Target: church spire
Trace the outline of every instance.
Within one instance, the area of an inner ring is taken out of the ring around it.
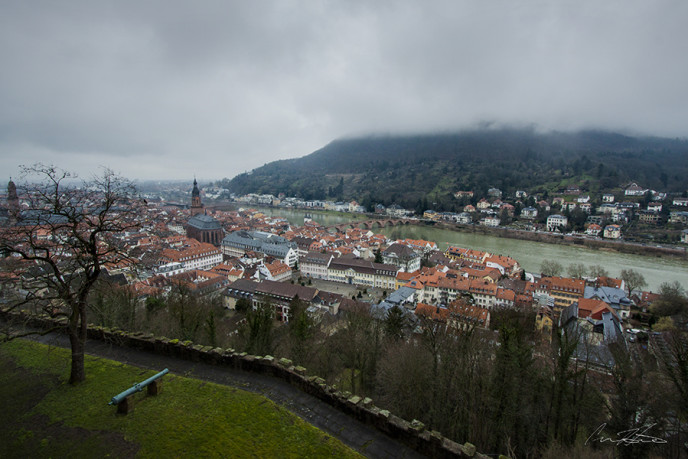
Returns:
[[[196,215],[203,212],[203,206],[201,202],[200,191],[198,187],[196,178],[194,176],[193,188],[192,192],[191,205],[191,211],[192,215]]]

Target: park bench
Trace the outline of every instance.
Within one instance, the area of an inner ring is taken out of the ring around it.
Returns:
[[[130,388],[113,397],[108,404],[117,406],[117,414],[127,414],[132,409],[130,397],[137,392],[141,392],[145,386],[147,389],[147,395],[157,395],[161,388],[161,378],[170,371],[166,367],[164,370],[149,378],[139,383],[135,384]]]

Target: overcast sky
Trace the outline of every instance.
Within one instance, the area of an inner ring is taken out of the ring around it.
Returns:
[[[467,128],[486,121],[567,130],[594,127],[676,137],[688,137],[688,0],[450,1],[191,1],[20,1],[0,0],[0,165],[7,178],[18,175],[18,164],[52,163],[87,176],[105,165],[130,178],[210,180],[233,176],[274,160],[304,156],[339,137],[373,133],[422,132]]]

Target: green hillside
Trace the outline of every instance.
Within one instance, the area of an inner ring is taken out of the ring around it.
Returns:
[[[425,203],[438,210],[451,210],[458,205],[452,194],[459,190],[473,190],[476,199],[486,195],[488,188],[497,187],[508,196],[521,189],[532,193],[556,193],[575,183],[584,191],[595,193],[617,189],[631,182],[660,191],[685,192],[688,181],[688,140],[650,137],[634,137],[602,131],[585,131],[574,133],[553,132],[541,134],[531,130],[502,129],[408,136],[379,136],[336,140],[319,150],[302,158],[272,162],[250,172],[222,181],[221,185],[238,194],[255,193],[294,196],[310,199],[355,199],[365,205],[396,203],[408,208],[425,207]]]

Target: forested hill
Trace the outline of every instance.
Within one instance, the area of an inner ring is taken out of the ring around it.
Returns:
[[[509,197],[518,189],[532,193],[555,194],[573,184],[592,194],[617,190],[631,182],[659,191],[684,192],[688,186],[688,140],[627,136],[603,131],[585,131],[574,133],[555,132],[540,134],[530,130],[505,130],[480,130],[449,134],[402,136],[379,136],[336,140],[316,152],[298,159],[276,161],[221,183],[232,192],[240,194],[252,193],[294,196],[310,199],[357,200],[366,206],[372,203],[397,204],[409,208],[430,206],[438,210],[453,210],[457,205],[452,193],[461,190],[473,190],[476,198],[484,196],[489,188],[499,188]]]

